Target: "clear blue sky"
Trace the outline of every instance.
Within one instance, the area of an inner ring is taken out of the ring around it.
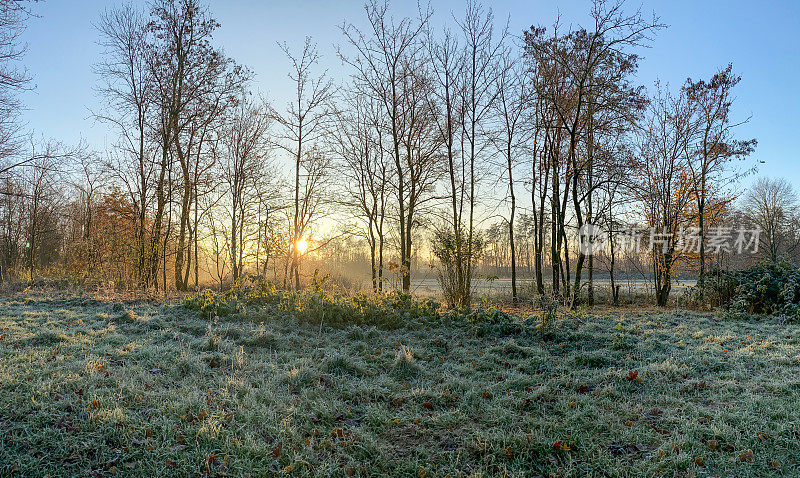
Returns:
[[[649,0],[641,3],[644,12],[655,12],[669,28],[660,32],[651,48],[641,52],[644,56],[638,80],[649,88],[657,78],[676,87],[687,77],[704,78],[731,61],[743,79],[736,94],[735,116],[741,120],[752,115],[751,122],[740,129],[741,137],[755,137],[760,142],[754,159],[765,162],[759,166],[759,174],[786,177],[800,188],[800,155],[797,148],[800,102],[796,86],[800,85],[800,2],[790,0],[763,2],[744,1]],[[24,95],[24,118],[36,134],[72,143],[84,138],[99,151],[114,140],[103,125],[95,123],[90,113],[103,105],[93,89],[97,82],[91,66],[99,58],[98,35],[93,25],[102,9],[120,2],[113,0],[50,0],[33,5],[40,18],[33,18],[24,36],[29,48],[24,62],[34,78],[36,89]],[[343,21],[364,24],[361,0],[262,0],[210,0],[210,9],[222,25],[215,39],[233,59],[250,67],[256,74],[255,87],[279,105],[285,102],[288,89],[287,62],[275,43],[283,40],[299,49],[306,34],[318,41],[325,66],[336,78],[344,71],[335,56],[334,46],[343,42],[338,27]],[[520,0],[489,0],[499,23],[509,19],[511,32],[517,34],[532,24],[550,24],[560,11],[562,22],[579,24],[586,19],[588,1]],[[464,0],[430,0],[438,23],[463,12]],[[398,14],[412,14],[417,2],[395,0],[392,6]],[[628,1],[630,9],[640,6],[637,1]]]

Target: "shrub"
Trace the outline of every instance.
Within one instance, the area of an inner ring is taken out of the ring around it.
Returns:
[[[431,245],[433,254],[439,261],[439,266],[437,270],[437,279],[442,290],[445,304],[451,308],[468,308],[471,301],[472,289],[466,278],[473,276],[475,266],[484,248],[484,241],[478,236],[473,236],[471,245],[469,234],[462,230],[457,233],[446,228],[438,231],[432,239]]]
[[[537,304],[542,312],[541,327],[548,327],[554,323],[558,318],[558,311],[560,304],[556,297],[544,295],[540,295],[537,299]]]
[[[475,308],[466,313],[455,316],[457,319],[461,319],[473,326],[477,336],[508,335],[516,334],[522,331],[522,323],[513,316],[500,310],[492,308]]]
[[[782,315],[800,319],[800,269],[787,262],[774,264],[760,264],[742,271],[737,274],[738,285],[731,306],[733,310],[750,313]]]
[[[690,302],[699,305],[723,307],[732,311],[753,314],[775,314],[800,319],[800,269],[787,262],[779,263],[763,263],[738,272],[715,271],[707,276],[702,283],[689,290]]]
[[[698,282],[696,285],[687,289],[687,298],[690,305],[703,308],[728,307],[732,304],[737,291],[739,280],[736,272],[724,271],[719,269],[715,269],[705,276],[702,282]]]
[[[221,294],[209,289],[205,289],[191,296],[187,297],[184,303],[185,307],[191,310],[199,311],[202,317],[209,318],[216,316],[224,317],[238,309],[234,300],[226,294]]]

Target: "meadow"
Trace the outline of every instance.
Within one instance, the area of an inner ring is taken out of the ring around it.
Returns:
[[[655,309],[565,312],[549,318],[509,316],[489,310],[469,316],[437,314],[427,317],[398,311],[395,322],[362,320],[356,323],[316,320],[302,298],[280,308],[248,303],[221,315],[210,309],[196,310],[182,301],[112,300],[88,296],[21,292],[0,300],[0,476],[383,476],[797,476],[800,468],[800,325],[779,318]]]

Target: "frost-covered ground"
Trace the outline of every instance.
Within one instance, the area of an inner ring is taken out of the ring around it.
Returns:
[[[392,330],[363,326],[330,328],[253,308],[224,319],[205,319],[179,305],[144,302],[117,303],[86,298],[27,294],[0,300],[0,476],[305,476],[430,476],[641,475],[796,476],[800,471],[800,326],[775,319],[737,319],[687,312],[653,312],[570,315],[545,328],[525,327],[509,335],[461,325],[419,325]]]

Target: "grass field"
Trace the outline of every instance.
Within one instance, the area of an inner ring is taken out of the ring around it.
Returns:
[[[22,295],[0,300],[0,476],[375,476],[387,474],[409,476],[642,476],[796,476],[800,471],[800,326],[775,319],[735,318],[688,312],[617,312],[602,316],[576,313],[544,328],[524,327],[509,334],[458,322],[387,330],[364,326],[330,328],[253,308],[225,319],[205,319],[179,305],[142,302],[119,303],[76,297],[35,298]]]

